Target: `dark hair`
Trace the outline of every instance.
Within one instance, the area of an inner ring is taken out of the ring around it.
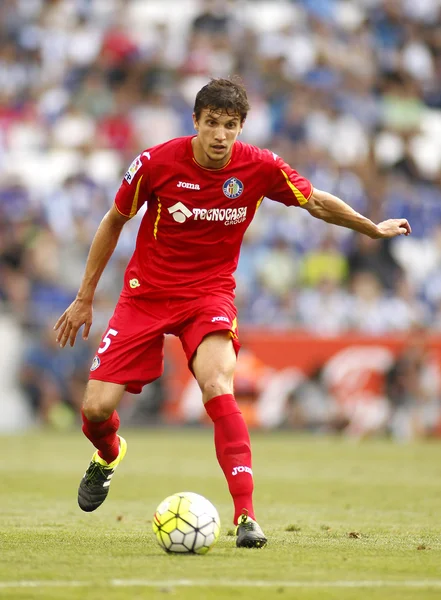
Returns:
[[[207,108],[213,111],[224,111],[229,115],[239,115],[242,123],[244,121],[250,108],[247,97],[246,91],[239,78],[235,77],[231,79],[217,78],[210,79],[210,82],[200,89],[195,98],[194,111],[196,120],[199,120],[202,110]]]

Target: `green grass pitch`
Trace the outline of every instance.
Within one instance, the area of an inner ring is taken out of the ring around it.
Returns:
[[[10,600],[39,599],[134,600],[163,598],[215,600],[229,598],[319,600],[400,600],[441,598],[441,446],[437,441],[404,445],[383,441],[356,442],[343,439],[298,436],[287,433],[252,433],[257,517],[270,542],[263,550],[236,549],[232,529],[232,507],[226,484],[216,461],[210,430],[122,430],[128,442],[127,456],[115,474],[106,503],[93,514],[82,513],[77,506],[77,486],[89,462],[93,449],[79,430],[65,435],[44,431],[12,437],[0,436],[0,598]],[[163,497],[178,491],[193,491],[208,497],[219,510],[222,524],[220,540],[206,556],[168,556],[158,546],[151,529],[152,514]]]

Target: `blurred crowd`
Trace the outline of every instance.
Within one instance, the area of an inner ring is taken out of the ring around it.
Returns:
[[[213,76],[241,75],[252,107],[241,139],[274,150],[318,188],[334,193],[377,222],[390,217],[408,217],[414,234],[390,243],[375,241],[315,220],[306,213],[264,200],[246,237],[237,274],[237,301],[241,323],[305,329],[324,336],[356,331],[368,334],[403,332],[417,326],[441,332],[441,0],[44,0],[2,0],[0,7],[0,313],[14,319],[27,334],[26,353],[20,380],[35,405],[41,407],[41,398],[67,398],[76,405],[88,365],[120,291],[123,272],[133,247],[140,216],[128,224],[101,282],[94,307],[94,333],[88,345],[71,352],[58,353],[51,326],[74,297],[80,281],[92,236],[113,199],[126,168],[140,151],[171,138],[194,133],[191,116],[195,93]],[[49,372],[43,394],[41,376]]]

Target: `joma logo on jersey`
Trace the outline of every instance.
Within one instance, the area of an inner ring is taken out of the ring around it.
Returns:
[[[199,184],[197,184],[186,182],[179,181],[177,185],[178,188],[184,188],[189,189],[200,190],[200,188]]]

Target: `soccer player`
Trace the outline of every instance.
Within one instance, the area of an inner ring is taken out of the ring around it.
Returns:
[[[92,305],[95,290],[101,275],[116,246],[122,227],[147,202],[147,209],[140,225],[135,250],[126,270],[122,292],[93,361],[82,407],[83,432],[97,449],[79,486],[78,501],[82,511],[93,511],[105,501],[115,469],[125,456],[127,443],[119,434],[118,405],[125,391],[140,393],[142,387],[162,374],[164,333],[179,336],[191,371],[200,386],[206,411],[214,424],[214,440],[217,458],[226,478],[233,501],[238,547],[263,547],[267,540],[255,517],[252,496],[254,487],[249,432],[234,397],[233,380],[237,355],[240,346],[234,297],[234,275],[243,236],[264,198],[307,210],[314,217],[349,228],[373,238],[390,238],[412,232],[406,219],[393,219],[377,224],[359,214],[339,198],[318,189],[275,154],[237,140],[244,124],[249,108],[246,91],[236,79],[213,79],[196,94],[193,117],[196,135],[172,140],[144,151],[129,166],[111,208],[101,221],[92,243],[77,297],[55,324],[59,346],[74,345],[78,331],[84,325],[83,338],[87,339],[92,321]]]

